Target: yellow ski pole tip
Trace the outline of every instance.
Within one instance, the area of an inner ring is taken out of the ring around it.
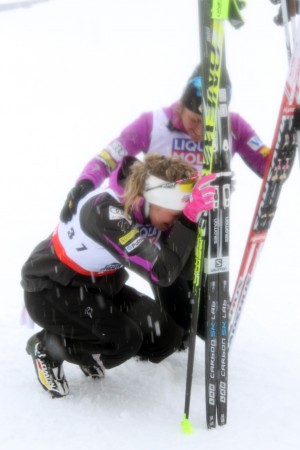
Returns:
[[[183,419],[181,423],[182,430],[184,434],[192,434],[193,430],[192,425],[189,419],[188,420],[185,413]]]

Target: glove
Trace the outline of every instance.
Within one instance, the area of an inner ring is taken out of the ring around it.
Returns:
[[[65,223],[69,222],[73,216],[76,212],[79,201],[88,193],[94,189],[93,183],[89,180],[82,180],[73,188],[71,190],[68,195],[60,214],[60,220]]]
[[[216,179],[216,174],[210,174],[210,175],[202,177],[196,184],[193,189],[191,195],[189,202],[186,205],[183,211],[183,213],[191,222],[198,223],[200,218],[203,211],[210,211],[213,207],[214,197],[217,189],[209,184]]]
[[[295,108],[294,113],[293,121],[293,125],[295,129],[295,130],[300,131],[300,108],[299,106]]]

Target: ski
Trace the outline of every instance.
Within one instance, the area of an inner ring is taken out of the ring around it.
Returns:
[[[229,343],[230,345],[236,330],[258,259],[264,245],[269,230],[275,215],[283,184],[287,179],[291,171],[297,150],[297,135],[293,125],[294,110],[300,104],[300,26],[298,25],[294,42],[294,46],[290,61],[289,68],[277,122],[270,153],[264,175],[261,188],[239,271],[233,294],[230,302],[229,321]]]
[[[216,427],[217,421],[217,413],[219,401],[219,385],[220,381],[219,360],[220,355],[219,346],[220,342],[219,337],[219,315],[221,299],[219,289],[219,268],[224,266],[221,253],[221,220],[220,206],[222,201],[221,196],[222,187],[220,159],[220,143],[221,135],[216,133],[217,129],[219,106],[219,94],[222,69],[224,69],[223,62],[225,43],[223,24],[221,20],[215,20],[214,15],[215,11],[213,1],[210,8],[209,2],[205,3],[200,1],[199,6],[200,24],[202,49],[201,47],[203,70],[203,104],[204,126],[204,154],[203,175],[216,171],[219,175],[215,183],[216,187],[216,194],[213,210],[209,212],[205,223],[206,231],[203,235],[205,239],[205,255],[203,263],[204,275],[205,297],[199,300],[205,302],[206,319],[205,352],[205,385],[206,407],[206,421],[208,429]],[[227,395],[227,352],[225,348],[224,366],[226,375],[223,380],[223,401],[222,424],[226,423]]]
[[[219,93],[222,57],[224,46],[224,33],[222,21],[213,19],[212,10],[217,1],[224,13],[222,0],[198,0],[200,41],[201,46],[202,78],[202,100],[203,132],[204,137],[203,148],[204,155],[203,166],[203,176],[212,173],[213,162],[216,139],[216,131],[219,100]],[[206,301],[202,298],[202,278],[204,270],[204,262],[207,257],[207,231],[209,226],[211,211],[207,216],[203,215],[198,224],[193,286],[193,300],[192,323],[189,344],[188,365],[184,419],[182,423],[184,432],[190,432],[189,411],[193,362],[198,323],[198,317],[200,301]],[[205,375],[206,381],[206,419],[208,428],[216,426],[217,392],[218,388],[217,365],[217,347],[216,330],[217,324],[216,315],[214,321],[209,327],[214,327],[214,335],[208,342],[206,337]],[[214,283],[215,300],[211,300],[211,304],[217,302],[217,273]],[[218,208],[218,203],[215,199],[214,209]],[[211,349],[211,356],[209,361],[208,347]],[[225,0],[228,10],[229,0]],[[215,215],[219,214],[215,210]]]
[[[206,419],[208,428],[214,428],[218,424],[225,425],[227,421],[228,359],[228,320],[229,298],[229,218],[231,173],[230,166],[228,96],[225,78],[226,67],[225,54],[225,41],[223,25],[223,21],[228,19],[240,27],[241,22],[237,20],[240,16],[236,1],[213,0],[212,2],[199,1],[201,56],[204,72],[203,76],[204,154],[203,174],[217,173],[216,187],[217,191],[213,210],[208,213],[203,236],[205,240],[205,255],[203,265],[205,288],[205,298],[199,300],[205,301],[206,313],[205,367]]]
[[[272,0],[272,3],[276,4],[281,3],[278,14],[274,19],[274,22],[280,25],[284,26],[286,48],[287,52],[288,62],[290,62],[291,55],[295,44],[295,40],[297,24],[297,17],[300,13],[300,0]],[[300,135],[299,124],[297,124],[297,142],[298,148],[299,164],[300,162]]]
[[[206,408],[206,420],[208,428],[214,428],[217,424],[224,425],[227,420],[227,385],[228,363],[228,328],[229,282],[229,220],[230,186],[231,181],[230,164],[228,105],[228,91],[223,83],[222,73],[226,70],[225,57],[225,42],[223,24],[224,20],[229,20],[232,25],[237,28],[243,24],[238,5],[244,5],[244,1],[232,0],[198,0],[201,53],[202,71],[202,105],[204,146],[203,176],[214,172],[218,174],[215,184],[217,192],[213,210],[206,215],[202,215],[198,228],[193,287],[193,306],[189,345],[184,418],[181,423],[184,433],[190,433],[192,428],[189,418],[189,412],[195,344],[197,333],[199,306],[202,301],[206,308],[205,372]],[[203,281],[206,282],[204,297],[203,295]]]

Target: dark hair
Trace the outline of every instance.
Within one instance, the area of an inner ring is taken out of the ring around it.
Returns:
[[[202,66],[200,63],[194,70],[187,83],[180,100],[183,106],[195,113],[202,114],[202,79],[203,73]],[[227,69],[221,73],[221,84],[226,87],[228,98],[230,101],[231,91],[231,84],[229,76]]]

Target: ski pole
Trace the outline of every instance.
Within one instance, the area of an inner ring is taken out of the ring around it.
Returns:
[[[196,342],[198,322],[201,291],[201,282],[203,270],[203,266],[202,262],[204,257],[206,226],[206,220],[203,216],[200,220],[197,231],[197,241],[195,255],[194,277],[193,284],[192,313],[190,334],[189,338],[188,357],[187,367],[186,384],[185,399],[184,414],[182,422],[181,421],[182,431],[186,434],[192,434],[192,425],[189,419],[189,415],[191,395],[194,360]]]

